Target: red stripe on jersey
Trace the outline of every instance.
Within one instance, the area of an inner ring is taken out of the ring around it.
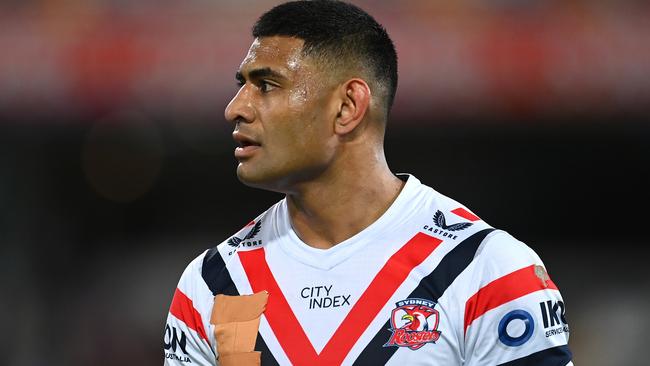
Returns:
[[[480,220],[480,218],[467,210],[461,207],[453,210],[451,212],[472,222]]]
[[[363,294],[355,304],[323,350],[321,357],[321,365],[340,365],[349,351],[379,312],[383,308],[390,298],[406,279],[411,271],[425,260],[443,241],[422,233],[418,233],[398,251],[392,255],[383,267],[377,274]]]
[[[535,265],[530,266],[520,269],[495,280],[483,287],[466,302],[464,322],[464,328],[465,332],[470,324],[488,311],[513,300],[537,291],[548,289],[558,290],[557,286],[548,278],[544,279],[540,278],[535,272]]]
[[[317,354],[277,284],[264,257],[264,249],[238,252],[239,256],[254,293],[266,290],[270,293],[268,303],[264,313],[278,341],[292,363],[298,365],[332,365],[341,364],[351,349],[376,316],[414,268],[420,264],[441,244],[441,240],[419,232],[401,248],[391,256],[369,285],[325,346],[320,354]]]
[[[317,355],[303,328],[296,318],[275,279],[266,261],[264,248],[254,250],[237,252],[254,294],[266,290],[269,294],[264,314],[279,342],[293,364],[300,365],[314,364]]]
[[[171,306],[169,312],[174,316],[185,323],[188,327],[198,333],[201,338],[208,342],[209,342],[205,331],[200,313],[194,308],[192,300],[177,288],[174,294]]]

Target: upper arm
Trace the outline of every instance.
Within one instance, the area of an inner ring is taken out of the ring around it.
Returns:
[[[564,366],[571,362],[571,353],[567,347],[569,334],[565,311],[566,307],[558,288],[548,275],[539,257],[528,247],[501,231],[488,239],[477,255],[473,279],[474,286],[464,305],[464,333],[466,365],[533,365]]]
[[[202,280],[200,266],[203,255],[189,264],[182,276],[174,293],[167,318],[163,342],[165,353],[165,365],[176,366],[184,366],[189,364],[205,366],[216,365],[216,355],[212,327],[209,322],[213,299],[212,294]]]

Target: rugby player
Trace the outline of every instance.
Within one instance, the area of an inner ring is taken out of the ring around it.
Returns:
[[[233,125],[238,179],[247,186],[283,193],[285,197],[220,244],[196,257],[183,272],[172,301],[164,336],[166,365],[445,365],[514,365],[571,366],[565,306],[559,291],[534,251],[504,231],[496,230],[465,206],[421,183],[414,175],[394,175],[384,157],[383,140],[397,86],[397,54],[387,31],[362,9],[342,1],[291,1],[265,12],[253,27],[253,41],[236,74],[239,90],[225,110],[225,118]]]

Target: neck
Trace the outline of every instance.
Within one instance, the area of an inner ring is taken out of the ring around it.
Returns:
[[[405,183],[391,173],[387,165],[382,150],[373,156],[377,158],[371,162],[366,159],[357,159],[353,156],[341,160],[345,163],[333,165],[317,179],[301,184],[287,196],[288,209],[293,228],[302,241],[315,248],[328,249],[360,232],[379,218],[390,206],[397,197]]]

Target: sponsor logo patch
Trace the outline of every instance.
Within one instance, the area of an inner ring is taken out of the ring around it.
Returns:
[[[463,230],[473,225],[473,223],[469,222],[464,222],[448,225],[446,225],[446,220],[444,214],[439,210],[437,210],[433,217],[433,220],[436,226],[448,231],[456,231]]]
[[[412,350],[419,349],[428,343],[435,343],[440,338],[441,332],[437,330],[439,323],[439,312],[434,309],[436,303],[430,300],[414,298],[409,298],[396,303],[396,308],[392,310],[390,322],[392,335],[384,347],[406,347]]]
[[[500,320],[498,327],[498,334],[500,342],[507,346],[512,347],[520,346],[528,341],[531,337],[535,328],[535,323],[531,314],[524,310],[518,309],[508,313]]]
[[[255,222],[249,223],[246,227],[253,225],[250,231],[242,238],[234,236],[227,240],[227,244],[231,247],[235,249],[239,247],[252,247],[262,245],[262,240],[252,240],[257,236],[261,230],[262,221]],[[234,249],[228,253],[230,255],[236,251]]]
[[[474,224],[470,222],[463,222],[447,225],[445,215],[439,210],[437,210],[433,217],[434,226],[425,225],[423,229],[430,232],[441,236],[445,238],[450,238],[454,241],[458,236],[454,232],[463,230],[468,228]]]
[[[545,331],[545,335],[547,338],[553,336],[565,333],[569,333],[569,327],[565,315],[565,306],[564,302],[560,300],[559,301],[547,300],[549,301],[539,303],[544,327]]]
[[[184,363],[191,363],[190,357],[182,355],[179,355],[175,352],[182,351],[185,355],[189,354],[186,349],[187,338],[184,332],[179,330],[175,327],[171,327],[168,323],[165,328],[165,333],[164,337],[163,346],[165,350],[165,358],[168,359],[178,361]]]
[[[350,302],[351,294],[336,294],[332,291],[333,285],[325,285],[305,287],[301,289],[300,294],[301,298],[308,300],[308,309],[320,309],[335,308],[345,306],[351,306]]]

